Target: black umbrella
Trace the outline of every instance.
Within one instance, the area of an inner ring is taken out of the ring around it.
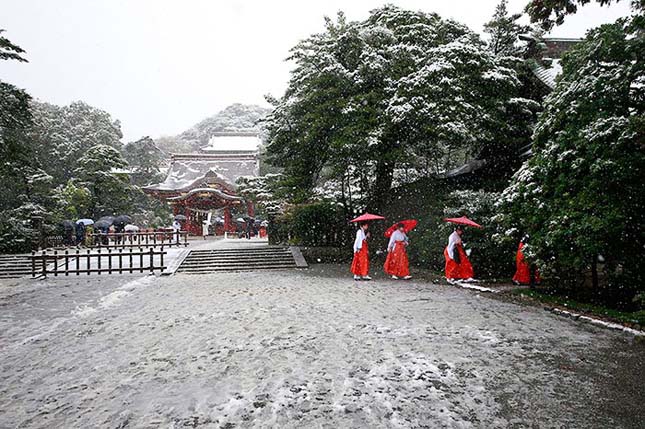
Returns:
[[[186,221],[187,219],[188,218],[184,215],[179,214],[175,216],[174,219],[178,221]]]
[[[132,220],[130,216],[124,215],[120,215],[114,219],[113,224],[118,225],[124,225],[132,223]]]
[[[106,220],[98,220],[98,221],[94,223],[94,228],[98,230],[107,230],[112,224],[113,223]]]
[[[97,220],[97,224],[99,222],[106,222],[108,223],[108,227],[112,225],[114,223],[114,219],[116,219],[112,216],[103,216]]]
[[[69,220],[64,220],[59,224],[65,229],[75,229],[75,223]]]

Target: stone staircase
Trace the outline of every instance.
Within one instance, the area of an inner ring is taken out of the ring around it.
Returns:
[[[31,266],[31,262],[30,255],[0,255],[0,279],[25,277],[32,275]]]
[[[298,248],[294,247],[270,246],[256,246],[254,247],[222,248],[218,249],[191,250],[176,270],[177,273],[200,274],[228,271],[248,271],[277,269],[306,268],[307,264]]]

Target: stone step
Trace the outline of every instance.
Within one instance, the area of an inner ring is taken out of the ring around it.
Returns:
[[[263,255],[284,254],[291,254],[290,250],[280,250],[278,251],[253,251],[251,252],[247,251],[225,252],[192,252],[191,250],[191,255],[200,256],[218,255],[225,256],[250,255],[259,256]]]
[[[269,266],[243,267],[205,267],[198,269],[178,269],[177,272],[184,274],[203,274],[219,272],[231,272],[248,271],[263,270],[286,269],[292,269],[297,266],[293,264],[291,265],[275,265]]]
[[[190,256],[185,259],[185,262],[192,261],[199,261],[203,262],[212,261],[224,261],[247,260],[258,260],[260,259],[264,260],[281,259],[293,259],[293,256],[290,254],[285,254],[283,255],[264,255],[260,257],[247,255],[241,256]]]

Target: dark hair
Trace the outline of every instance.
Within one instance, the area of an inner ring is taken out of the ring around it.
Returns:
[[[457,225],[455,228],[455,230],[462,231],[464,230],[463,226],[461,225]]]
[[[405,224],[403,223],[398,223],[397,226],[397,228],[405,228]]]
[[[370,224],[367,222],[362,222],[358,225],[361,227],[362,227]]]

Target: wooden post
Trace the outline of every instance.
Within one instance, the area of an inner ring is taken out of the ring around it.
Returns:
[[[86,268],[87,274],[89,277],[90,273],[91,262],[90,255],[90,251],[88,248],[87,252],[86,263]],[[100,248],[99,251],[100,253]]]
[[[80,251],[78,248],[76,251],[76,256],[75,260],[76,266],[76,275],[79,276],[80,274]]]
[[[151,274],[154,274],[154,248],[150,248],[150,257],[149,255],[150,261],[150,270]]]
[[[98,258],[97,256],[98,264],[98,273],[100,276],[101,272],[101,249],[98,249]],[[108,251],[110,251],[112,250],[108,248]],[[89,266],[88,269],[89,271]]]
[[[129,251],[129,272],[132,273],[133,271],[133,258],[132,254],[133,252],[133,248],[130,248]]]
[[[69,254],[68,250],[65,250],[65,276],[69,276]]]
[[[111,255],[112,251],[111,249],[112,248],[108,249],[108,273],[111,274],[112,274],[112,259]]]
[[[47,257],[47,253],[44,249],[42,252],[42,274],[43,278],[46,278],[47,270],[47,263],[46,261]]]
[[[32,268],[32,277],[34,277],[37,275],[35,274],[36,268],[36,264],[35,251],[32,251],[32,258],[31,262]]]
[[[141,248],[139,248],[140,264],[140,271],[142,274],[143,270],[143,249]]]
[[[123,254],[122,256],[123,249],[119,249],[119,274],[123,274],[122,259]]]
[[[165,267],[164,266],[164,248],[162,245],[161,249],[160,258],[160,268],[161,272],[163,272]]]

